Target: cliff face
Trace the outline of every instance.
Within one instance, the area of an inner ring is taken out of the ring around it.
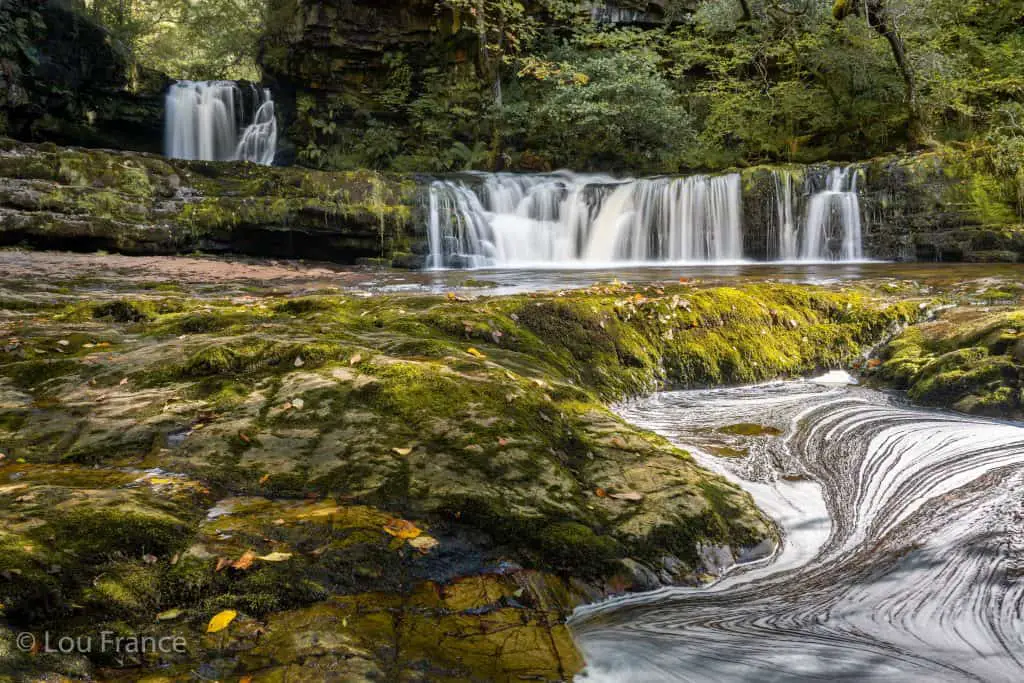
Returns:
[[[475,38],[470,31],[460,31],[462,20],[448,11],[436,12],[433,0],[391,0],[383,2],[364,0],[271,0],[266,35],[260,57],[264,74],[279,101],[278,110],[306,163],[339,166],[339,162],[330,163],[321,156],[360,146],[362,136],[377,127],[393,125],[395,132],[409,135],[406,105],[430,77],[475,84]]]
[[[44,140],[60,143],[159,152],[162,145],[163,103],[162,93],[167,83],[162,75],[150,73],[137,74],[144,82],[144,92],[129,92],[130,57],[126,49],[114,40],[107,30],[60,0],[9,0],[0,7],[0,133],[27,140]]]

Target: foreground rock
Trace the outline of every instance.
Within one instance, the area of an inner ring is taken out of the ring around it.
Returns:
[[[416,266],[423,260],[409,252],[414,246],[412,214],[416,184],[406,178],[369,172],[327,173],[298,168],[270,168],[244,163],[186,162],[145,154],[24,144],[0,138],[0,245],[24,244],[32,247],[84,251],[103,250],[129,254],[177,254],[198,251],[214,253],[227,252],[280,257],[309,257],[349,264],[366,257]]]
[[[570,678],[582,665],[563,622],[574,605],[611,593],[701,581],[733,562],[770,551],[775,532],[740,489],[697,466],[688,454],[617,419],[606,402],[663,386],[748,382],[845,364],[865,346],[918,316],[918,304],[882,302],[864,294],[770,285],[733,289],[599,287],[576,293],[469,300],[433,297],[282,297],[263,290],[227,299],[167,288],[107,299],[84,283],[64,289],[61,305],[41,285],[5,283],[0,316],[0,596],[6,628],[0,628],[0,656],[15,679],[45,672],[136,681],[142,670],[217,678],[251,674],[257,679],[556,680]],[[139,656],[19,654],[13,635],[24,630],[62,635],[181,635],[188,644],[184,653]],[[213,617],[229,625],[207,635]]]

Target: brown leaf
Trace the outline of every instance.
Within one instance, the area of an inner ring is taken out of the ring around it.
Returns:
[[[266,484],[269,480],[271,475],[268,473],[262,476],[259,480],[259,484],[262,485]]]
[[[642,493],[636,492],[625,492],[621,493],[610,494],[609,497],[618,500],[633,502],[638,502],[642,501],[644,497]]]
[[[596,488],[595,491],[595,495],[600,498],[604,498],[608,496],[607,495],[606,491],[602,488]]]
[[[126,385],[129,381],[130,380],[126,377],[125,377],[120,380],[119,385],[124,386],[122,385]]]
[[[244,442],[248,444],[252,442],[249,436],[244,433],[239,433],[239,438]]]
[[[219,572],[228,567],[232,565],[232,560],[229,558],[220,557],[222,558],[218,558],[215,570],[215,572]]]
[[[251,550],[247,550],[240,558],[231,564],[232,568],[238,570],[246,570],[250,568],[256,558],[256,554]]]
[[[362,361],[362,357],[360,353],[355,353],[349,360],[350,366],[357,364]]]

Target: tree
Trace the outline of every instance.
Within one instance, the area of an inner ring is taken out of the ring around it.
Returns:
[[[918,145],[924,143],[929,137],[925,129],[920,109],[916,74],[908,58],[905,42],[898,23],[899,15],[894,10],[892,0],[837,0],[833,9],[834,17],[840,21],[851,15],[861,16],[873,30],[885,38],[889,44],[895,64],[904,82],[907,114],[908,134],[911,144]]]

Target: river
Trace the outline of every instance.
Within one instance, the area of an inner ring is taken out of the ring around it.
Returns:
[[[857,387],[804,381],[735,388],[663,393],[619,407],[625,419],[662,434],[690,450],[701,463],[739,482],[779,525],[784,542],[768,562],[737,568],[708,588],[676,588],[621,598],[579,609],[570,624],[589,665],[585,679],[592,682],[841,680],[1024,681],[1024,427],[909,408],[893,396]]]

